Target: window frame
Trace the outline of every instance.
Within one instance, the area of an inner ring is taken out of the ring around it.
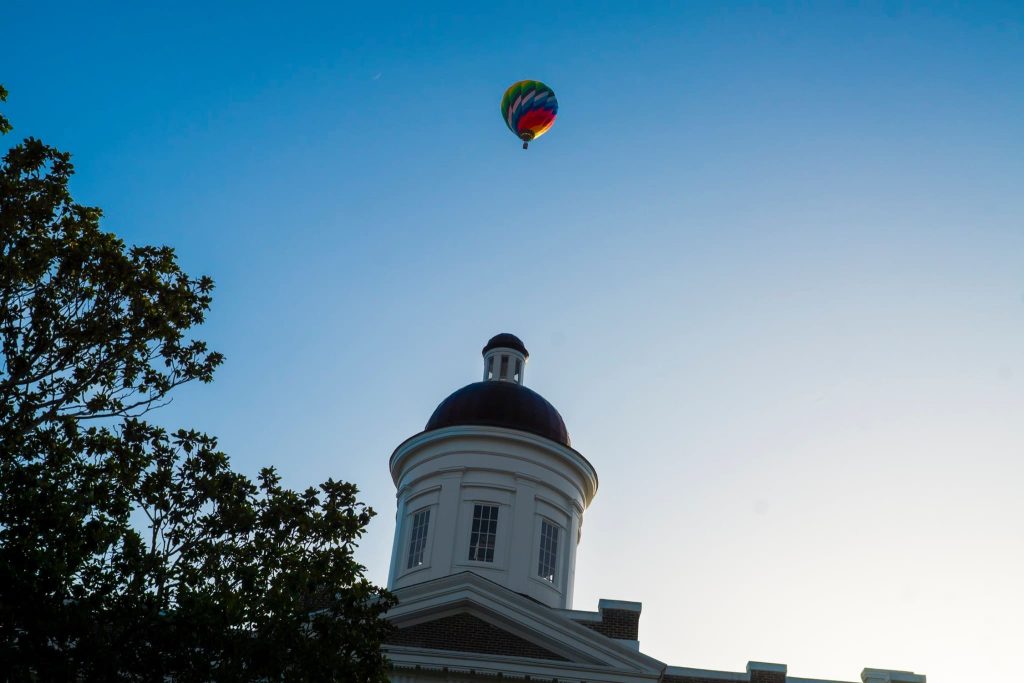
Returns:
[[[427,506],[414,511],[410,517],[410,528],[408,540],[406,544],[406,559],[404,571],[411,571],[422,567],[428,563],[427,548],[427,542],[431,529],[430,519],[431,515],[431,506]],[[417,521],[423,517],[423,534],[417,537],[418,526]],[[413,564],[414,554],[418,554],[419,562]],[[414,551],[414,547],[418,542],[419,548]]]
[[[535,577],[553,586],[558,586],[560,575],[560,560],[561,554],[559,544],[560,537],[564,540],[564,531],[561,526],[541,515],[540,520],[537,548],[537,562],[533,563],[536,568]],[[550,573],[542,573],[542,569],[550,568]],[[546,538],[545,531],[550,529],[550,533]],[[550,564],[545,564],[548,558],[550,554]]]
[[[399,559],[396,576],[400,577],[423,570],[429,569],[431,565],[432,547],[437,516],[436,509],[438,507],[436,502],[430,502],[416,507],[406,514],[402,532],[402,553]],[[412,567],[408,567],[409,553],[413,539],[414,521],[417,514],[429,510],[430,516],[423,548],[423,563]]]
[[[498,566],[498,547],[501,513],[501,505],[487,501],[471,501],[472,510],[469,520],[469,533],[466,546],[467,552],[463,554],[465,562],[489,566]],[[490,547],[482,546],[479,542],[483,536],[491,536],[491,542]],[[477,516],[477,511],[493,510],[493,516]],[[484,558],[489,548],[490,559],[479,559],[480,551],[484,550]],[[482,531],[485,522],[490,527],[489,531]],[[476,536],[477,544],[473,544]]]
[[[569,541],[567,526],[561,523],[548,514],[537,511],[534,518],[534,533],[532,538],[531,563],[528,574],[529,580],[533,581],[556,593],[563,594],[565,590],[565,580],[566,564],[571,549],[568,545]],[[549,581],[539,575],[540,549],[542,534],[542,525],[545,522],[559,531],[559,546],[556,550],[555,557],[555,564],[554,581]]]

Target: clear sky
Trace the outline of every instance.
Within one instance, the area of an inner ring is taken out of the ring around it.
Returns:
[[[228,356],[213,385],[186,388],[156,420],[213,432],[243,472],[274,463],[295,488],[333,477],[354,481],[379,513],[360,549],[371,579],[386,582],[395,500],[386,460],[395,446],[422,427],[440,399],[481,375],[480,347],[494,332],[516,332],[532,351],[526,381],[560,408],[576,445],[601,474],[601,488],[587,516],[577,566],[576,609],[595,609],[600,597],[642,601],[641,648],[672,665],[742,670],[748,660],[786,662],[792,675],[857,680],[863,666],[916,670],[938,683],[1018,678],[1024,624],[1024,3],[465,3],[461,5],[350,3],[125,3],[5,3],[0,71],[16,136],[35,135],[76,154],[76,198],[105,208],[105,226],[132,242],[173,244],[189,272],[210,274],[219,286],[204,337]],[[498,116],[503,88],[522,78],[542,79],[556,90],[561,108],[553,130],[524,153]]]

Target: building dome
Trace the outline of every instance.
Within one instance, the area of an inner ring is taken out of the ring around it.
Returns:
[[[388,582],[388,590],[398,590],[469,572],[551,608],[571,609],[574,586],[576,550],[581,536],[582,515],[598,490],[597,472],[573,447],[561,415],[547,400],[522,384],[528,359],[526,347],[518,337],[505,333],[494,336],[483,350],[483,379],[453,392],[436,407],[423,431],[405,440],[392,454],[388,464],[398,492],[394,544]]]
[[[520,352],[526,359],[530,356],[523,342],[515,335],[508,333],[499,333],[490,339],[481,352],[486,355],[488,351],[499,348],[509,348]]]
[[[556,409],[545,399],[537,393],[515,382],[495,381],[483,381],[468,385],[458,390],[442,401],[430,418],[424,431],[431,431],[447,427],[468,425],[501,427],[529,432],[549,439],[565,446],[572,447],[564,421]]]

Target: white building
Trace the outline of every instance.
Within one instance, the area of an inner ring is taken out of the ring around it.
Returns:
[[[483,379],[451,394],[436,409],[423,430],[398,446],[389,460],[397,490],[397,520],[388,585],[400,600],[387,616],[397,629],[386,647],[394,682],[527,680],[581,683],[659,681],[665,683],[719,683],[726,680],[759,683],[813,683],[812,679],[789,677],[785,665],[749,661],[744,672],[715,671],[667,665],[640,652],[638,633],[641,603],[601,599],[596,612],[572,610],[577,544],[581,541],[583,516],[598,490],[598,474],[584,456],[572,448],[565,424],[555,407],[522,383],[529,352],[514,334],[498,334],[485,345]],[[862,683],[924,683],[926,676],[900,671],[863,669]]]

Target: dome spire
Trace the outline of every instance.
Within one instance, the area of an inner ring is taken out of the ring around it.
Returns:
[[[507,381],[522,385],[525,367],[529,354],[523,342],[513,334],[507,333],[500,333],[489,340],[482,351],[484,362],[484,381]]]

